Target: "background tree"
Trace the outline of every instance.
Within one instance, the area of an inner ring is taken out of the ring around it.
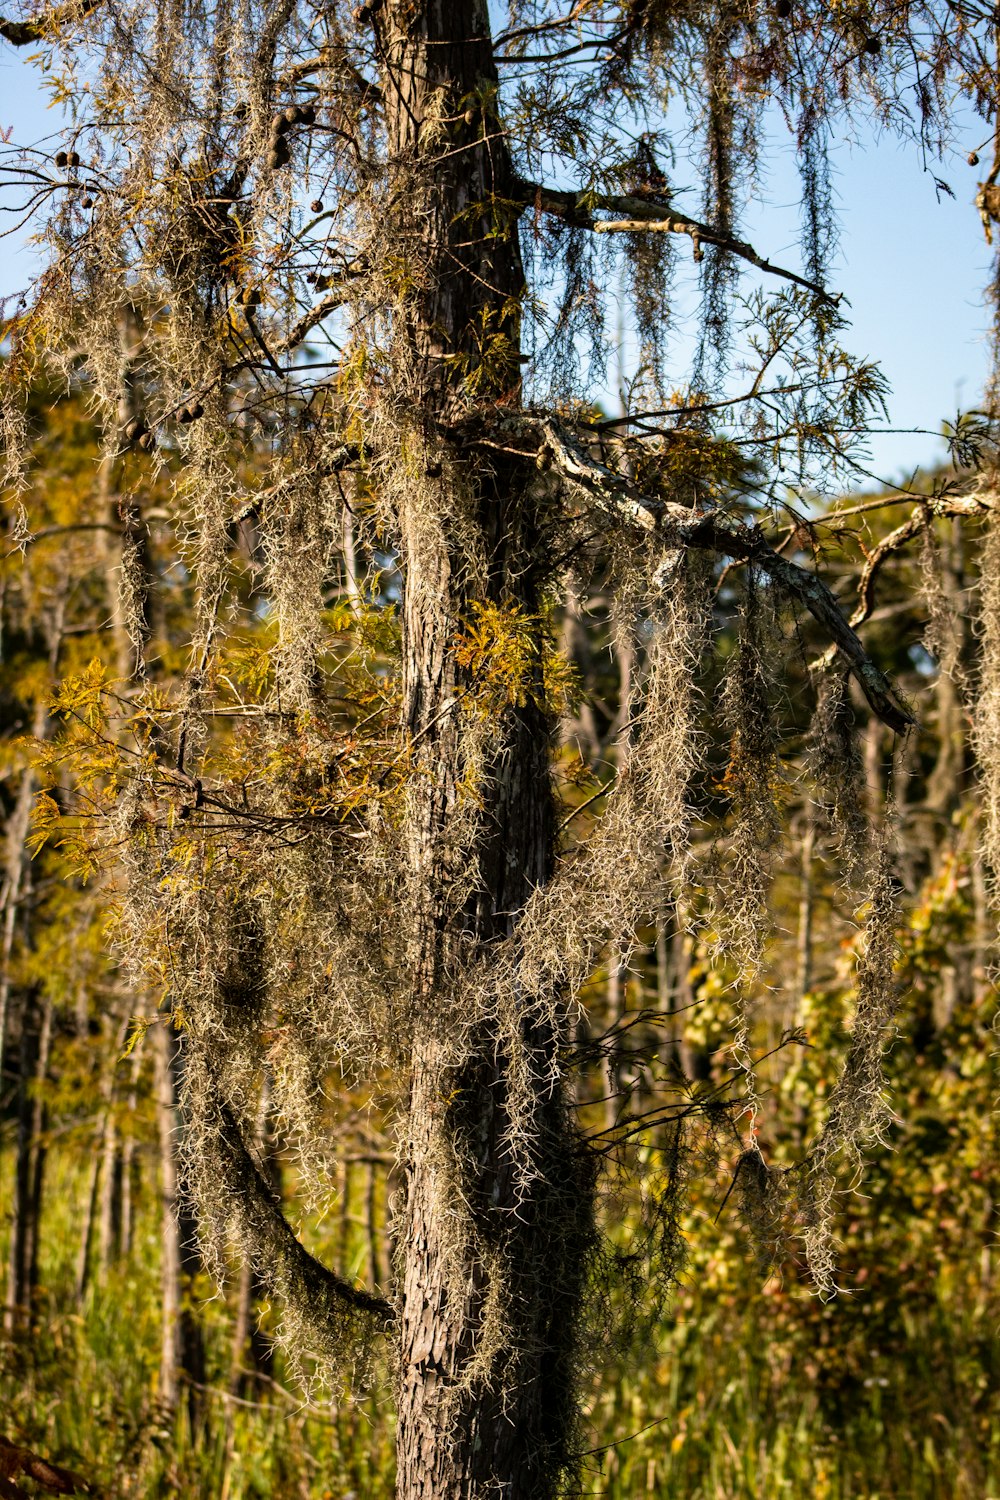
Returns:
[[[734,1178],[765,1260],[792,1224],[821,1292],[832,1291],[836,1167],[889,1125],[880,1052],[893,1014],[898,791],[863,817],[864,768],[852,735],[851,677],[875,723],[902,737],[914,720],[814,566],[824,537],[797,505],[798,489],[841,461],[880,404],[880,376],[841,348],[842,315],[822,279],[833,226],[824,152],[829,132],[866,106],[896,125],[912,89],[923,146],[944,138],[950,89],[968,89],[994,118],[990,18],[943,8],[642,6],[517,7],[504,21],[473,0],[298,9],[278,6],[160,10],[100,3],[2,23],[7,41],[41,44],[75,121],[51,162],[26,152],[9,169],[44,224],[51,264],[9,326],[5,419],[12,496],[28,495],[23,394],[43,358],[87,385],[103,428],[105,463],[122,465],[118,620],[130,657],[67,678],[57,702],[66,725],[47,770],[73,763],[77,794],[43,803],[39,836],[92,811],[78,854],[120,872],[119,953],[135,983],[166,997],[183,1042],[184,1167],[210,1262],[234,1243],[283,1310],[285,1345],[331,1375],[385,1333],[393,1343],[400,1495],[552,1494],[580,1456],[577,1403],[592,1295],[608,1270],[662,1286],[677,1272],[676,1226],[692,1121],[739,1142]],[[785,798],[780,662],[797,662],[799,616],[819,635],[810,771],[844,881],[868,922],[856,955],[853,1032],[822,1120],[794,1162],[768,1163],[761,1146],[755,996],[766,974],[769,897]],[[260,1090],[322,1193],[323,1082],[332,1064],[392,1100],[400,1172],[391,1285],[365,1288],[319,1261],[295,1232],[260,1157]],[[613,1005],[628,1004],[623,957],[651,923],[670,921],[681,951],[699,932],[733,997],[735,1077],[699,1092],[669,1073],[652,1103],[623,1086],[622,1012],[596,1037],[580,1006],[603,952],[614,959]],[[600,597],[623,664],[614,785],[588,788],[586,764],[553,737],[575,681],[555,646],[555,612],[566,597]],[[764,142],[768,98],[794,122],[805,192],[803,272],[778,267],[739,237],[739,209]],[[614,1246],[594,1217],[599,1168],[642,1136],[672,1164],[645,1198],[635,1247]],[[577,367],[604,354],[608,288],[626,271],[643,354],[622,418],[604,418]],[[687,384],[667,374],[669,247],[687,240],[699,269],[701,341]],[[990,512],[991,488],[942,486],[870,558],[862,579],[861,625],[881,560],[921,537],[935,577],[934,519]],[[609,1076],[603,1130],[586,1133],[573,1080],[598,1058]],[[704,217],[681,212],[674,183],[687,123],[695,129]],[[138,497],[150,463],[162,469],[167,547],[154,558]],[[155,622],[180,583],[193,594],[183,645]],[[985,771],[997,761],[990,662],[978,737]],[[968,424],[955,438],[965,458],[981,459],[990,434]],[[699,866],[690,834],[715,824],[714,855]],[[737,271],[785,289],[739,299]],[[988,791],[987,849],[997,847],[995,793]]]

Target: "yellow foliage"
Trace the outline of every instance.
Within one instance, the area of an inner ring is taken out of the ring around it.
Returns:
[[[518,606],[481,602],[474,603],[471,616],[455,637],[455,660],[471,676],[470,692],[479,713],[495,713],[504,708],[523,707],[530,703],[556,714],[567,711],[576,700],[580,688],[574,666],[554,648],[546,617],[526,612]]]

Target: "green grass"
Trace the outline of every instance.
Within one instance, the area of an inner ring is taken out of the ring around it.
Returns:
[[[799,1287],[792,1296],[761,1290],[748,1267],[731,1266],[721,1279],[690,1272],[671,1309],[650,1321],[645,1338],[596,1373],[586,1443],[595,1450],[583,1461],[582,1494],[624,1500],[650,1495],[680,1500],[984,1500],[1000,1494],[1000,1352],[991,1300],[972,1299],[965,1280],[946,1265],[925,1295],[895,1298],[878,1293],[841,1299],[826,1309]],[[198,1307],[209,1353],[203,1424],[191,1431],[185,1412],[166,1414],[158,1402],[158,1206],[149,1193],[139,1201],[134,1254],[74,1306],[72,1280],[82,1208],[82,1169],[69,1152],[53,1151],[43,1235],[42,1282],[33,1331],[3,1349],[0,1361],[0,1432],[88,1475],[107,1497],[201,1500],[390,1500],[392,1484],[392,1411],[386,1392],[309,1410],[291,1390],[265,1389],[256,1400],[235,1402],[225,1392],[232,1308],[207,1286]],[[3,1180],[9,1181],[9,1161],[0,1159]]]

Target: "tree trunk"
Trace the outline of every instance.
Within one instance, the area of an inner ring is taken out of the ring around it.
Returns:
[[[382,1236],[378,1214],[379,1184],[378,1164],[373,1160],[367,1163],[366,1219],[369,1261],[369,1279],[372,1289],[377,1290],[383,1285],[385,1278],[382,1266]]]
[[[800,876],[796,970],[797,1014],[790,1018],[790,1024],[798,1024],[801,1014],[801,1004],[812,985],[813,973],[814,879],[813,865],[815,838],[815,828],[811,811],[806,809],[800,843]]]
[[[37,1231],[33,1213],[40,1201],[41,1182],[37,1154],[41,1147],[39,1137],[42,1119],[42,1106],[37,1089],[47,1067],[48,1044],[51,1022],[51,1002],[41,1003],[33,992],[27,992],[21,1010],[14,1172],[4,1323],[5,1332],[13,1333],[27,1326],[30,1316],[32,1265],[36,1258]],[[32,1098],[32,1084],[37,1091]]]
[[[31,1146],[32,1155],[26,1228],[25,1262],[27,1271],[26,1298],[29,1309],[33,1307],[35,1293],[39,1283],[39,1261],[41,1218],[47,1149],[46,1135],[48,1115],[44,1094],[52,1036],[53,1006],[51,998],[47,997],[43,1002],[35,1077],[35,1091],[32,1103]]]
[[[134,1204],[136,1189],[136,1160],[134,1126],[138,1095],[138,1086],[141,1063],[141,1051],[136,1047],[130,1058],[131,1077],[127,1101],[127,1127],[122,1145],[121,1164],[120,1253],[124,1260],[131,1255],[134,1224]]]
[[[260,1279],[252,1265],[244,1261],[239,1277],[230,1356],[228,1388],[232,1395],[240,1397],[251,1391],[258,1375],[270,1376],[273,1372],[273,1343],[260,1329],[255,1310],[262,1294]],[[260,1095],[254,1144],[271,1186],[281,1198],[280,1168],[274,1154],[268,1131],[269,1083],[265,1077]],[[233,1412],[232,1403],[227,1403],[227,1425],[231,1423]]]
[[[119,1239],[121,1216],[121,1160],[116,1117],[112,1107],[107,1113],[102,1145],[101,1186],[98,1225],[98,1280],[103,1281],[115,1256]]]
[[[95,1138],[95,1150],[91,1161],[84,1215],[80,1236],[77,1259],[75,1289],[78,1304],[82,1304],[89,1285],[93,1228],[97,1214],[100,1184],[102,1154],[99,1148],[103,1136],[106,1117],[102,1116],[101,1124]]]
[[[950,823],[951,817],[960,804],[965,779],[966,761],[966,733],[961,685],[963,676],[962,659],[964,643],[964,561],[961,521],[952,521],[949,539],[939,550],[940,585],[947,615],[945,640],[934,643],[941,654],[935,692],[936,699],[938,752],[934,767],[928,778],[924,800],[927,810],[940,815]]]
[[[610,1037],[606,1044],[603,1084],[606,1091],[604,1098],[604,1125],[606,1131],[613,1132],[622,1109],[623,1099],[619,1075],[620,1057],[614,1038]],[[608,957],[606,1026],[609,1031],[621,1021],[625,1008],[625,972],[620,952],[611,952]]]
[[[127,1022],[123,1022],[118,1034],[102,1031],[99,1088],[102,1112],[95,1136],[95,1150],[91,1165],[86,1209],[77,1261],[76,1292],[78,1302],[82,1302],[90,1281],[94,1227],[98,1227],[99,1249],[99,1265],[102,1272],[106,1269],[110,1252],[110,1220],[113,1186],[108,1184],[108,1175],[114,1171],[117,1130],[113,1112],[116,1062],[127,1033]]]
[[[455,699],[471,682],[455,662],[454,637],[478,600],[537,617],[543,556],[531,474],[451,450],[439,437],[443,423],[468,419],[471,388],[482,412],[519,391],[518,306],[525,286],[514,222],[497,231],[494,215],[512,198],[512,170],[489,102],[496,83],[485,4],[478,0],[395,1],[377,12],[391,160],[396,164],[406,216],[399,238],[419,262],[399,326],[397,355],[423,410],[424,476],[408,487],[400,505],[404,568],[403,645],[406,728],[428,774],[415,776],[407,828],[414,927],[410,1110],[399,1243],[400,1285],[397,1493],[402,1500],[462,1500],[490,1496],[543,1500],[554,1491],[574,1438],[574,1336],[590,1230],[590,1183],[556,1078],[557,1034],[525,1019],[518,1040],[521,1087],[530,1090],[530,1171],[519,1170],[506,1049],[486,1022],[460,1058],[450,1036],[460,1028],[462,968],[506,936],[532,890],[551,876],[553,823],[548,771],[551,724],[540,702],[540,661],[525,702],[501,709],[478,781],[476,830],[464,847],[455,829],[469,827],[462,780],[469,768]],[[476,871],[473,895],[457,903],[452,894],[469,868]],[[483,363],[483,333],[501,339],[491,369]]]
[[[3,925],[0,970],[0,1085],[3,1076],[9,1005],[12,986],[11,967],[16,926],[29,859],[26,843],[38,780],[32,767],[24,767],[14,808],[5,831],[5,878],[3,888]],[[45,736],[48,722],[47,706],[43,703],[37,706],[33,717],[32,734],[36,739]],[[54,661],[58,648],[50,645],[50,659]]]
[[[566,658],[578,668],[582,682],[588,685],[592,676],[592,656],[589,635],[584,623],[580,596],[576,581],[571,577],[566,581],[563,620],[563,650]],[[602,747],[592,704],[588,692],[583,692],[576,714],[565,720],[562,726],[563,736],[566,742],[575,746],[582,761],[592,768],[597,766],[601,757]]]
[[[679,930],[676,901],[665,901],[656,916],[655,953],[658,1009],[662,1016],[674,1016],[679,1012],[679,1018],[663,1039],[661,1053],[664,1064],[679,1080],[685,1077],[684,1049],[685,1005],[673,956]]]
[[[344,574],[344,591],[352,609],[357,609],[360,598],[358,578],[358,569],[353,512],[345,503],[343,515],[342,540],[342,550]]]
[[[482,780],[483,815],[476,850],[478,888],[471,904],[456,914],[447,910],[451,871],[446,833],[460,787],[460,749],[442,706],[456,685],[445,655],[459,612],[440,618],[454,583],[448,571],[415,564],[410,550],[404,609],[409,727],[432,760],[436,775],[423,781],[411,825],[412,887],[422,905],[414,959],[416,1030],[413,1043],[401,1276],[401,1351],[397,1438],[398,1494],[406,1500],[445,1500],[492,1495],[544,1497],[552,1492],[571,1435],[573,1338],[590,1204],[588,1187],[560,1093],[552,1084],[557,1036],[527,1029],[521,1039],[538,1092],[529,1109],[535,1121],[530,1184],[519,1183],[512,1138],[519,1124],[507,1115],[507,1057],[484,1027],[476,1054],[457,1067],[450,1041],[440,1033],[454,995],[462,933],[480,948],[503,936],[533,888],[550,874],[552,824],[547,771],[548,727],[539,708],[510,711],[502,744]]]
[[[875,715],[871,715],[868,720],[864,738],[864,757],[867,809],[868,816],[873,826],[878,827],[881,823],[884,813],[884,802],[885,782],[883,760],[883,749],[884,727]]]
[[[163,1022],[152,1029],[155,1040],[155,1090],[160,1148],[162,1222],[161,1299],[161,1352],[159,1398],[171,1412],[179,1406],[182,1386],[187,1385],[187,1412],[192,1433],[198,1424],[202,1406],[200,1386],[205,1382],[205,1360],[201,1329],[191,1304],[194,1279],[201,1267],[197,1246],[197,1228],[188,1205],[179,1193],[177,1163],[179,1121],[178,1112],[181,1040]]]

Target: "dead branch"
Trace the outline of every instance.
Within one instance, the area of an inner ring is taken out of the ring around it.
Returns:
[[[931,517],[984,517],[996,508],[995,501],[985,499],[981,490],[966,496],[927,497],[916,506],[908,519],[883,538],[867,556],[858,586],[859,602],[850,616],[849,625],[854,628],[870,619],[875,611],[875,584],[879,573],[889,558],[922,532]],[[838,514],[845,516],[873,508],[881,508],[881,501],[869,506],[858,506]],[[815,665],[826,666],[832,661],[833,649],[829,648]]]

